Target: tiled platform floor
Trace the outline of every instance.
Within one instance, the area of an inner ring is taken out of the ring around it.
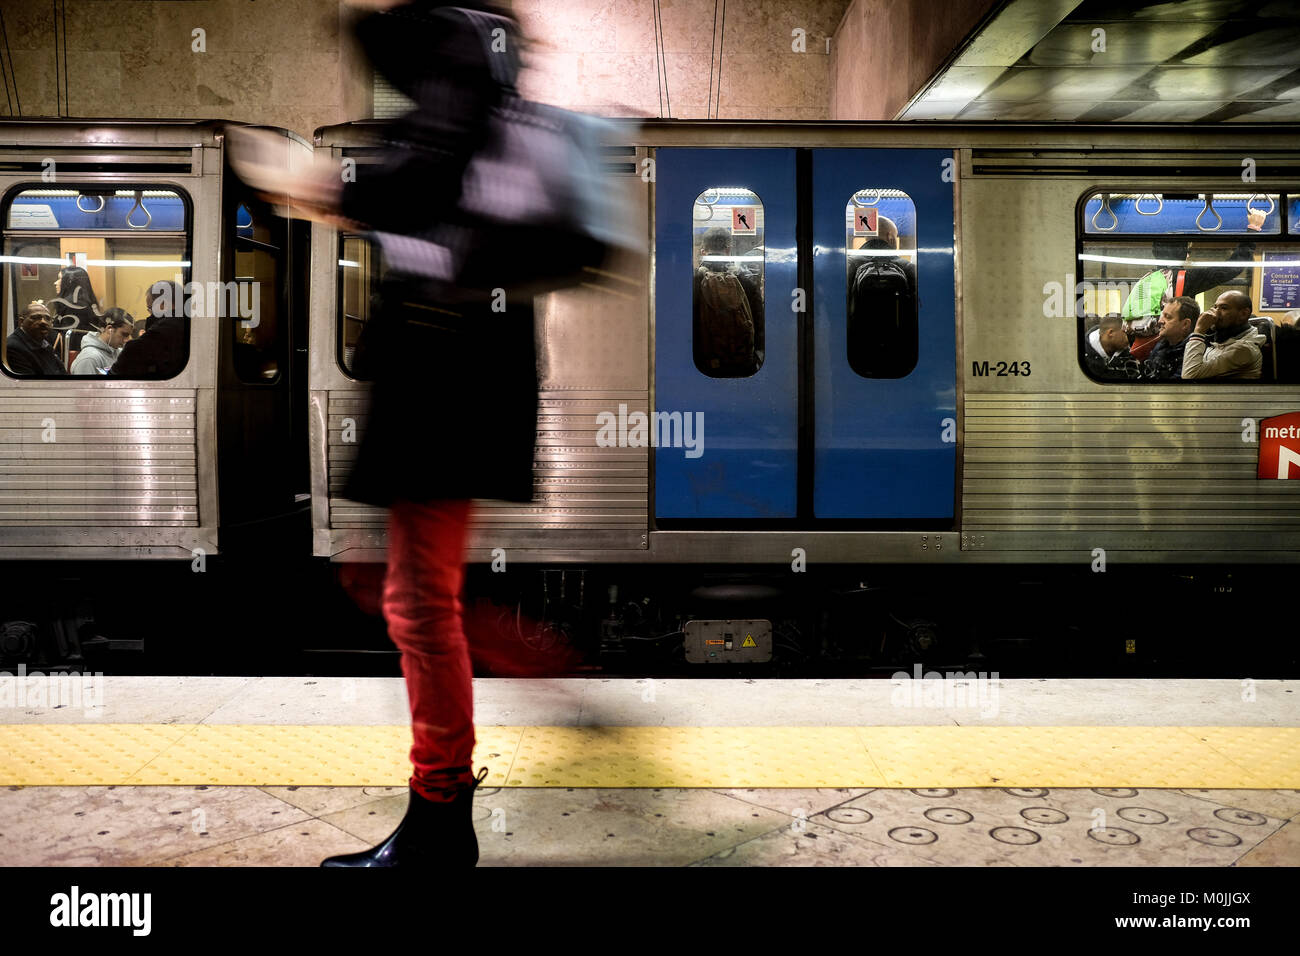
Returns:
[[[1128,789],[1117,786],[1097,789],[860,789],[814,790],[504,788],[480,790],[474,807],[483,865],[709,865],[1275,866],[1300,864],[1300,790]],[[896,707],[886,681],[488,681],[476,681],[476,718],[481,725],[608,726],[1140,726],[1293,727],[1300,721],[1295,686],[1284,682],[1194,681],[1001,681],[995,708]],[[12,787],[0,788],[0,864],[55,866],[137,865],[314,866],[325,856],[362,849],[387,836],[405,810],[404,787]],[[0,709],[0,723],[132,723],[401,725],[407,718],[401,681],[383,679],[247,678],[109,678],[102,708],[11,707]]]
[[[500,788],[480,791],[474,809],[483,865],[924,866],[1292,866],[1300,864],[1300,791],[1058,790],[749,790]],[[397,788],[77,787],[0,789],[0,863],[7,865],[72,866],[314,866],[325,856],[362,849],[384,838],[401,818],[408,796]]]

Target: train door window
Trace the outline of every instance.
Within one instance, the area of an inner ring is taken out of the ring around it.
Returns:
[[[338,297],[339,361],[344,371],[354,378],[365,379],[371,377],[365,365],[366,330],[371,319],[382,273],[382,266],[378,248],[365,238],[353,235],[343,235],[340,242]]]
[[[288,237],[288,221],[273,215],[266,205],[255,202],[239,206],[236,212],[234,252],[234,288],[221,290],[220,302],[205,303],[204,315],[228,324],[233,338],[233,366],[240,380],[247,383],[271,383],[278,378],[287,342],[281,333],[281,319],[288,319],[282,306],[285,294],[284,258]]]
[[[1095,381],[1140,384],[1174,384],[1184,382],[1294,382],[1300,379],[1293,365],[1300,347],[1292,336],[1300,295],[1300,244],[1285,212],[1293,208],[1285,193],[1192,193],[1098,191],[1082,196],[1078,208],[1079,282],[1071,304],[1078,321],[1076,344],[1083,371]]]
[[[713,187],[702,192],[694,201],[692,241],[693,249],[693,359],[698,370],[710,378],[739,378],[751,376],[761,368],[765,356],[764,313],[764,207],[757,194],[747,189],[735,187]]]
[[[900,190],[873,187],[853,193],[845,207],[846,305],[848,363],[855,373],[865,378],[903,378],[916,367],[919,349],[916,222],[913,200]]]
[[[150,316],[145,294],[159,281],[185,284],[190,271],[191,216],[188,198],[175,189],[118,185],[15,189],[9,192],[0,207],[3,230],[0,282],[4,372],[17,377],[94,379],[107,374],[123,378],[160,379],[177,375],[188,361],[189,339],[184,289],[170,284],[156,303],[159,318]]]

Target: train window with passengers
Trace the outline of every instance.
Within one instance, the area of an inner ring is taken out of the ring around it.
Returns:
[[[1079,282],[1074,305],[1079,323],[1077,343],[1081,367],[1094,381],[1145,384],[1243,382],[1300,383],[1300,207],[1288,193],[1212,192],[1095,192],[1083,196],[1079,205]]]
[[[763,364],[765,351],[764,320],[764,206],[758,196],[748,189],[736,187],[713,187],[702,192],[693,203],[693,359],[699,372],[714,378],[740,378],[754,375]]]
[[[865,378],[903,378],[917,365],[919,342],[916,249],[916,214],[912,199],[898,189],[866,188],[853,193],[845,207],[846,309],[848,362],[855,373]]]
[[[3,368],[9,375],[30,378],[100,378],[163,379],[179,374],[188,360],[189,338],[182,292],[189,275],[190,212],[187,197],[171,188],[86,186],[53,188],[25,187],[8,192],[3,201],[3,268],[0,290],[3,296]],[[156,287],[151,301],[148,294],[160,280],[174,284]]]
[[[383,271],[378,247],[362,236],[343,234],[340,239],[338,294],[339,361],[344,371],[352,377],[365,380],[371,377],[365,363],[365,333],[371,318]]]

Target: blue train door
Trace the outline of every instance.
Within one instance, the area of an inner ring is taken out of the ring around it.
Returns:
[[[808,527],[841,520],[943,522],[953,518],[955,479],[954,187],[943,176],[946,151],[878,149],[660,149],[657,154],[655,298],[655,409],[647,431],[660,439],[655,450],[655,518],[720,522],[765,519]]]
[[[954,515],[956,414],[953,184],[943,175],[946,150],[818,149],[812,156],[813,298],[813,513],[817,519],[950,519]],[[906,298],[896,293],[907,282],[913,286],[917,300],[914,314]]]
[[[797,313],[791,310],[796,282],[795,222],[796,212],[795,154],[791,149],[710,149],[662,148],[656,154],[655,409],[648,427],[655,440],[655,515],[662,519],[780,519],[796,517],[799,431]]]

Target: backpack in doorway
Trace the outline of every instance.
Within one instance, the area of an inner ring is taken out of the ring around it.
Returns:
[[[710,369],[735,374],[749,374],[756,370],[756,346],[755,327],[750,303],[739,278],[733,272],[705,269],[700,269],[700,297],[701,351]]]
[[[917,345],[917,304],[914,290],[902,263],[894,256],[873,256],[857,267],[850,288],[848,315],[848,343],[851,365],[858,373],[872,377],[902,377],[915,366]]]

